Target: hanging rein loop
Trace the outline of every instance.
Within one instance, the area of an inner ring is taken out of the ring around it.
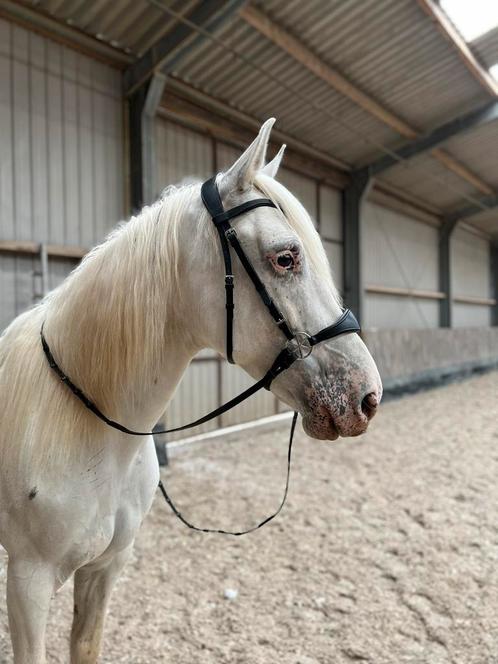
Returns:
[[[252,200],[225,211],[222,204],[215,176],[201,186],[201,198],[210,215],[219,235],[225,269],[226,343],[227,360],[233,364],[234,279],[230,248],[232,247],[266,308],[286,338],[287,342],[263,377],[243,392],[214,410],[193,422],[177,427],[153,432],[159,434],[178,432],[201,425],[219,416],[238,405],[263,388],[269,390],[274,379],[296,361],[303,360],[311,353],[314,346],[341,334],[359,332],[360,327],[354,315],[349,309],[345,309],[339,319],[333,324],[312,335],[305,332],[294,332],[270,295],[240,243],[235,230],[230,224],[230,220],[252,210],[263,206],[276,208],[275,204],[269,199],[264,198]],[[40,331],[42,349],[50,367],[57,376],[88,409],[107,425],[125,434],[137,436],[151,436],[152,432],[135,431],[108,417],[72,381],[56,362],[44,334],[44,323]],[[276,511],[255,526],[243,531],[226,531],[221,529],[201,528],[190,523],[181,513],[170,498],[162,481],[159,482],[159,488],[165,500],[179,520],[191,529],[201,532],[238,536],[255,531],[273,519],[281,512],[287,498],[290,476],[292,447],[298,413],[294,411],[288,445],[286,483],[281,503]]]

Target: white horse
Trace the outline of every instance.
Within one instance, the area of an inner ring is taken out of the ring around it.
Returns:
[[[113,232],[104,243],[92,250],[64,283],[33,308],[13,321],[0,339],[0,541],[8,553],[7,600],[15,664],[39,664],[45,661],[45,627],[52,594],[74,573],[74,615],[71,639],[71,663],[90,664],[97,662],[106,610],[112,588],[130,552],[138,529],[153,499],[160,476],[152,437],[129,436],[107,426],[83,406],[49,368],[40,344],[40,325],[60,366],[106,415],[136,430],[150,430],[165,408],[190,360],[200,349],[210,348],[224,354],[225,324],[223,265],[215,232],[200,199],[200,184],[178,188]],[[276,202],[277,208],[258,208],[235,221],[238,236],[252,262],[294,329],[316,331],[336,321],[342,310],[321,242],[306,211],[292,194],[274,180],[282,152],[263,169],[272,119],[263,125],[256,140],[227,172],[218,176],[218,187],[227,208],[262,194]],[[323,344],[306,360],[296,363],[273,382],[271,391],[303,415],[304,428],[311,437],[327,439],[364,433],[383,390],[375,364],[358,335],[348,334]],[[254,378],[263,376],[285,341],[235,259],[236,301],[234,360]]]

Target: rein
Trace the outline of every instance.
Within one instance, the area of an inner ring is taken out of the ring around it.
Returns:
[[[310,355],[315,345],[342,334],[360,332],[360,327],[354,315],[349,309],[345,309],[339,319],[333,324],[312,335],[305,332],[293,332],[285,317],[272,299],[240,243],[235,230],[230,224],[230,220],[258,207],[277,207],[269,198],[254,199],[225,211],[219,194],[215,176],[201,186],[201,198],[210,215],[219,235],[225,268],[226,346],[227,361],[233,363],[234,276],[232,272],[232,265],[230,247],[234,250],[257,292],[276,324],[285,336],[287,342],[263,377],[249,388],[209,413],[190,423],[177,427],[153,432],[159,434],[178,432],[206,423],[238,405],[263,388],[269,390],[273,380],[296,361],[303,360]],[[86,408],[107,425],[125,434],[137,436],[151,436],[152,432],[135,431],[107,417],[64,372],[55,360],[44,334],[44,323],[40,331],[42,348],[48,363],[57,376],[83,404]],[[227,531],[220,529],[203,528],[195,526],[184,517],[169,496],[162,481],[159,482],[159,488],[165,500],[177,518],[190,529],[201,532],[238,536],[253,532],[272,520],[281,512],[287,498],[290,476],[292,447],[298,413],[294,411],[289,438],[287,461],[287,473],[283,497],[277,510],[257,525],[242,531]]]

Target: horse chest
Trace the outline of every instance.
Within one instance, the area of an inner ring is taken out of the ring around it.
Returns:
[[[73,470],[72,477],[57,472],[30,478],[22,483],[22,487],[12,492],[15,496],[6,509],[0,509],[0,541],[12,555],[40,556],[51,563],[57,570],[58,586],[62,584],[78,568],[89,563],[104,562],[131,545],[144,517],[150,508],[158,483],[159,474],[153,439],[149,438],[127,463],[123,463],[111,450],[104,447],[94,455],[90,454],[83,464]],[[26,486],[31,487],[28,494]]]
[[[86,546],[79,546],[80,551],[86,549],[89,560],[111,557],[131,545],[144,517],[149,510],[157,487],[159,473],[154,445],[152,439],[145,443],[142,449],[136,456],[126,472],[119,468],[111,472],[104,468],[88,481],[101,487],[95,496],[94,515],[87,524],[83,536],[86,540]]]

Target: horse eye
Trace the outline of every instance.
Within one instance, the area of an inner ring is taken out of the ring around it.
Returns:
[[[294,265],[294,260],[293,256],[289,253],[287,253],[280,255],[277,259],[277,263],[281,268],[286,269],[291,269]]]
[[[292,245],[291,247],[272,253],[267,254],[267,257],[276,272],[282,274],[288,272],[299,272],[301,264],[299,248]]]

